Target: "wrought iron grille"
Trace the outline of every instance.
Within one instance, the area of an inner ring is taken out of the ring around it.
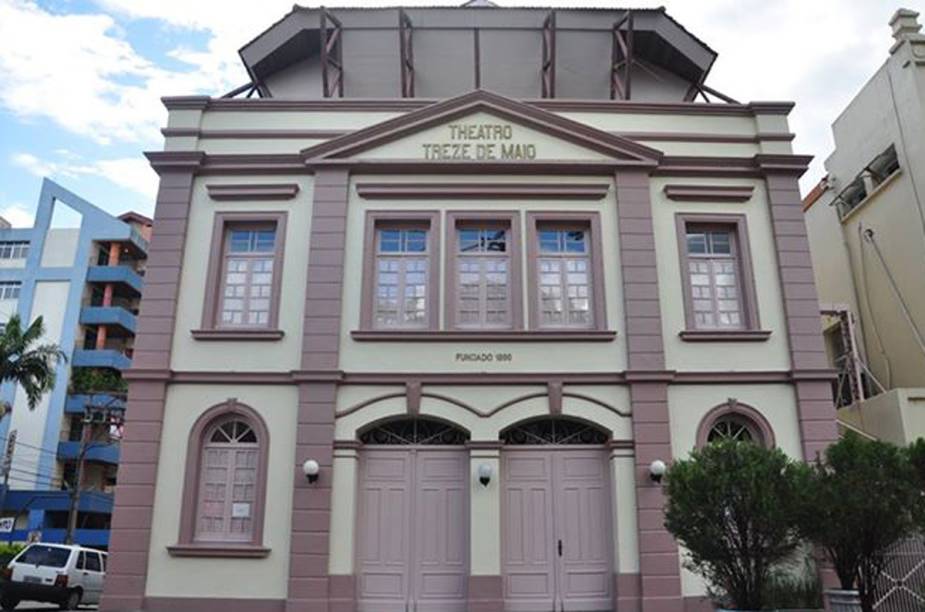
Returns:
[[[734,415],[728,415],[718,419],[712,426],[708,435],[708,442],[715,442],[727,440],[732,440],[748,442],[763,442],[760,435],[752,425],[743,418],[738,418]]]
[[[608,441],[609,434],[589,424],[569,419],[559,418],[550,418],[531,421],[515,425],[503,431],[500,435],[501,442],[510,445],[565,445],[588,444],[602,444]]]
[[[906,539],[896,544],[888,554],[889,563],[881,575],[875,590],[874,610],[881,612],[921,612],[925,607],[925,538],[920,536]]]
[[[462,445],[468,441],[469,435],[464,431],[452,425],[434,420],[422,418],[403,418],[382,423],[360,434],[359,439],[363,444],[386,445]]]

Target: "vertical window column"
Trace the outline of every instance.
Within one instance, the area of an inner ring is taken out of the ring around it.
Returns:
[[[379,329],[400,328],[407,329],[426,328],[428,324],[428,290],[429,278],[428,231],[424,227],[415,228],[381,227],[376,230],[376,266],[374,318],[374,326]]]

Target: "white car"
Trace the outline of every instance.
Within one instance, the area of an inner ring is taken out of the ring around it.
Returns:
[[[81,603],[92,604],[100,603],[108,553],[75,545],[63,545],[43,543],[33,543],[23,550],[0,573],[5,580],[0,584],[0,606],[4,610],[12,610],[23,600],[57,603],[63,610],[75,610]]]

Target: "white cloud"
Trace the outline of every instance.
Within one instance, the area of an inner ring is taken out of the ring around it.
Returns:
[[[74,179],[89,176],[101,177],[121,187],[129,189],[144,196],[153,202],[157,188],[157,176],[143,157],[131,158],[92,160],[84,160],[72,152],[64,151],[58,153],[65,161],[42,160],[30,153],[22,152],[14,154],[11,158],[12,163],[39,177],[64,177]]]
[[[20,228],[27,228],[32,226],[34,222],[34,210],[31,209],[20,203],[14,203],[6,205],[0,205],[0,215],[9,222],[13,227]]]

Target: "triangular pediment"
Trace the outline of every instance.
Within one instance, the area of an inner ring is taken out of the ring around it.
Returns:
[[[585,160],[592,162],[616,161],[636,165],[656,165],[662,152],[518,101],[481,90],[477,90],[406,114],[303,150],[302,157],[307,163],[340,160],[420,161],[429,163],[450,162],[578,162]]]

